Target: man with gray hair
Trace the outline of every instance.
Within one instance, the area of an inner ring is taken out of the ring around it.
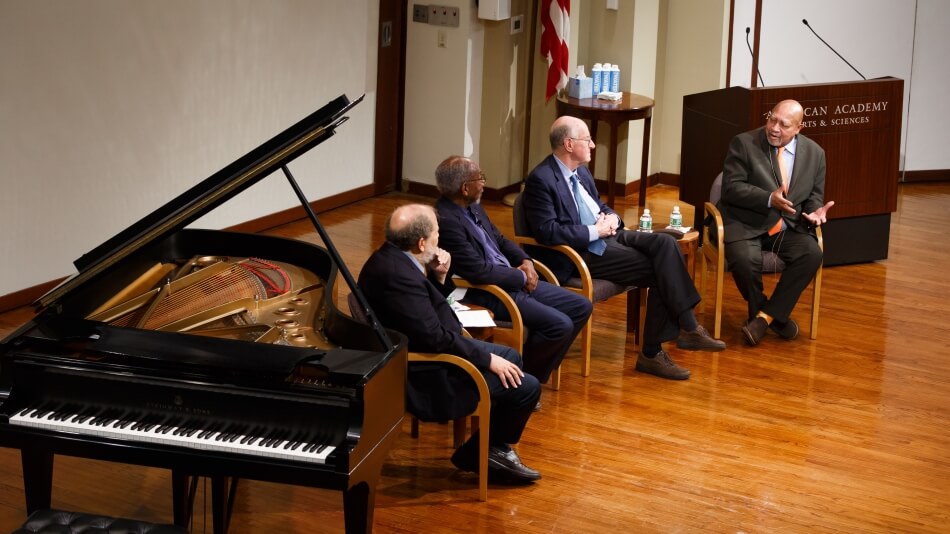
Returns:
[[[689,378],[690,371],[677,365],[662,347],[663,342],[674,340],[679,349],[718,351],[725,349],[725,342],[713,339],[696,320],[692,309],[701,300],[689,275],[675,239],[667,234],[626,231],[619,215],[601,200],[587,165],[595,145],[585,122],[575,117],[562,116],[553,123],[549,137],[553,153],[534,168],[526,179],[523,200],[527,221],[534,238],[546,245],[562,244],[572,247],[582,256],[594,278],[606,279],[623,286],[650,287],[641,349],[637,356],[636,370],[664,378],[681,380]],[[533,253],[560,277],[567,278],[575,268],[562,255],[540,250]]]
[[[592,310],[591,302],[579,294],[539,279],[532,260],[517,244],[509,240],[494,226],[480,203],[485,185],[485,179],[478,165],[470,159],[460,156],[450,156],[437,167],[435,174],[441,197],[436,201],[440,231],[440,244],[454,257],[450,274],[457,274],[473,284],[492,284],[500,287],[511,296],[518,308],[528,332],[523,351],[525,370],[543,383],[547,382],[552,372],[557,369],[577,335],[587,322]],[[497,298],[485,291],[469,288],[463,301],[490,309],[497,320],[511,320],[507,310]]]
[[[527,484],[541,478],[539,473],[523,464],[518,454],[511,446],[518,442],[540,396],[540,385],[535,377],[522,371],[520,355],[512,348],[464,337],[461,325],[445,298],[455,287],[448,275],[452,256],[438,247],[439,229],[435,211],[430,205],[410,204],[396,208],[386,223],[386,242],[373,253],[361,270],[358,283],[381,323],[386,327],[404,333],[408,338],[411,351],[455,354],[468,360],[480,370],[488,383],[491,397],[491,414],[489,428],[489,477]],[[436,414],[434,420],[454,418],[470,413],[471,407],[452,414],[453,404],[466,397],[465,391],[449,392],[443,396],[434,394],[445,390],[446,384],[431,384],[427,391],[419,391],[413,375],[432,371],[435,365],[458,389],[475,388],[471,381],[454,381],[443,364],[410,363],[407,402],[412,413]],[[453,454],[452,461],[460,470],[477,472],[478,438],[474,435]]]

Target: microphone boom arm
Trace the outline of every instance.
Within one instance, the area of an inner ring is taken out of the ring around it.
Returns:
[[[821,38],[809,24],[806,19],[802,19],[803,24],[828,48],[832,51],[853,70],[863,79],[866,80],[867,78],[859,71],[829,44],[822,38]]]

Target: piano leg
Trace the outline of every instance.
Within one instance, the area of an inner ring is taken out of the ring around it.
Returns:
[[[21,461],[27,512],[28,515],[37,510],[50,508],[52,485],[54,455],[50,452],[44,450],[30,449],[32,450],[21,449]]]
[[[211,476],[212,488],[212,507],[213,529],[214,534],[225,534],[228,532],[235,495],[237,490],[238,477]]]
[[[363,480],[344,491],[344,516],[345,530],[346,534],[359,533],[368,533],[372,532],[375,499],[375,491],[377,480]]]
[[[191,521],[198,480],[198,477],[194,477],[178,470],[172,470],[173,509],[174,521],[175,525],[185,528],[188,527]]]

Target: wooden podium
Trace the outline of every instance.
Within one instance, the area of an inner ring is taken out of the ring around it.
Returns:
[[[865,81],[756,88],[733,87],[684,96],[680,199],[696,207],[695,228],[702,229],[702,204],[708,200],[710,186],[722,168],[730,141],[735,135],[764,125],[767,114],[776,103],[785,99],[795,99],[801,103],[805,111],[803,134],[818,143],[826,153],[825,201],[836,201],[823,230],[825,245],[824,264],[832,265],[873,261],[887,258],[891,214],[896,208],[903,95],[903,80],[889,77]]]

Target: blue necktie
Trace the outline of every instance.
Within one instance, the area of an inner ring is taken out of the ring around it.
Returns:
[[[581,223],[586,226],[594,225],[596,220],[591,210],[583,199],[578,177],[575,172],[571,177],[572,188]],[[606,242],[602,239],[598,239],[590,242],[587,248],[589,252],[599,256],[602,256],[607,247]]]
[[[510,263],[507,259],[501,252],[493,238],[483,226],[473,210],[470,207],[467,212],[476,229],[476,237],[480,242],[488,257],[486,259],[495,265],[501,265],[511,267]]]

